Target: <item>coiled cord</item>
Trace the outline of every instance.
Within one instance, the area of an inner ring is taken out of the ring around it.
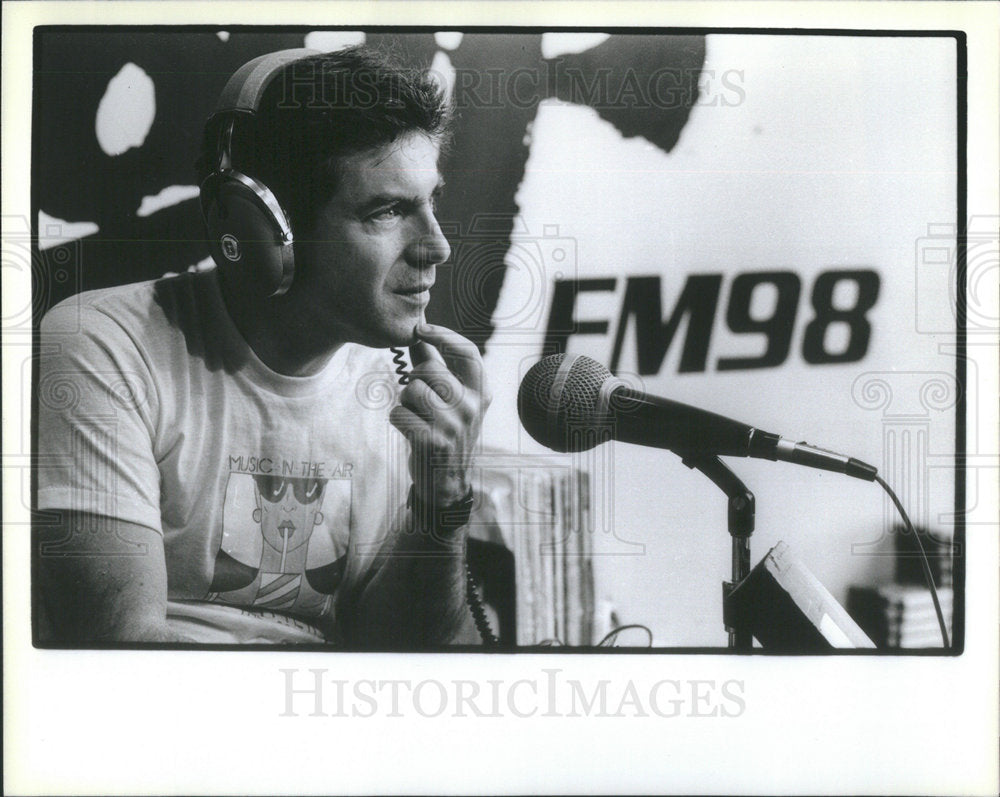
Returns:
[[[484,645],[488,647],[494,647],[499,645],[499,640],[493,632],[486,614],[473,576],[467,560],[465,564],[466,582],[466,598],[479,634]]]
[[[478,632],[484,645],[490,647],[499,646],[499,640],[493,632],[488,619],[466,556],[465,563],[466,587],[466,600],[471,612]],[[408,372],[408,364],[403,351],[396,347],[389,347],[393,355],[392,359],[398,379],[398,384],[406,386],[410,381],[410,376]]]
[[[404,352],[400,349],[396,347],[390,347],[393,357],[392,359],[396,366],[395,371],[398,376],[398,383],[401,385],[408,385],[410,378],[407,370],[408,366],[406,361]]]

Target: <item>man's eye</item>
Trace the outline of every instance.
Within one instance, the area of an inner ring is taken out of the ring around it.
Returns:
[[[402,215],[402,209],[398,206],[394,205],[377,210],[369,216],[369,220],[384,222],[391,221]]]

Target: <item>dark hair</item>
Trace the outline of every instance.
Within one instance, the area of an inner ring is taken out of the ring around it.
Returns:
[[[233,131],[232,152],[233,167],[267,185],[288,214],[293,230],[303,231],[313,225],[315,213],[336,190],[338,160],[347,155],[388,144],[408,133],[420,132],[444,142],[451,122],[451,107],[438,85],[425,73],[403,67],[383,53],[363,45],[293,61],[270,83],[262,98],[256,115],[238,115]],[[217,167],[218,128],[229,118],[212,117],[206,125],[202,153],[197,165],[200,182]]]

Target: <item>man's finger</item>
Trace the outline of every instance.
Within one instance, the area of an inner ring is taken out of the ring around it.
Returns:
[[[454,436],[458,435],[462,429],[463,417],[468,411],[460,399],[456,403],[458,413],[449,411],[451,407],[445,405],[442,399],[424,383],[417,381],[410,383],[401,395],[401,406],[405,407],[432,426],[444,430]]]
[[[415,330],[420,342],[431,347],[441,355],[451,371],[467,386],[477,389],[482,382],[483,370],[481,357],[475,344],[459,334],[445,327],[425,323],[417,326]]]
[[[409,441],[412,446],[435,449],[446,453],[450,448],[449,435],[435,424],[427,421],[411,408],[400,405],[392,409],[390,416],[390,423]]]
[[[410,408],[402,405],[398,405],[391,410],[389,417],[390,423],[409,440],[426,438],[430,434],[431,428],[428,422]]]
[[[439,362],[443,365],[446,365],[443,358],[439,352],[430,344],[419,339],[417,342],[409,346],[409,354],[412,367],[414,368],[426,362]]]
[[[460,406],[469,390],[466,386],[462,384],[454,374],[447,370],[427,372],[422,369],[410,373],[410,382],[400,396],[401,402],[408,394],[415,394],[419,401],[427,405],[428,409],[441,410],[447,410]]]

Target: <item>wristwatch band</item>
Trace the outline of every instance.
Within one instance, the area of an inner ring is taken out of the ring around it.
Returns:
[[[471,487],[463,498],[445,506],[426,505],[411,485],[410,491],[407,503],[412,510],[414,517],[419,520],[422,528],[445,531],[451,531],[459,529],[468,523],[475,500]]]

